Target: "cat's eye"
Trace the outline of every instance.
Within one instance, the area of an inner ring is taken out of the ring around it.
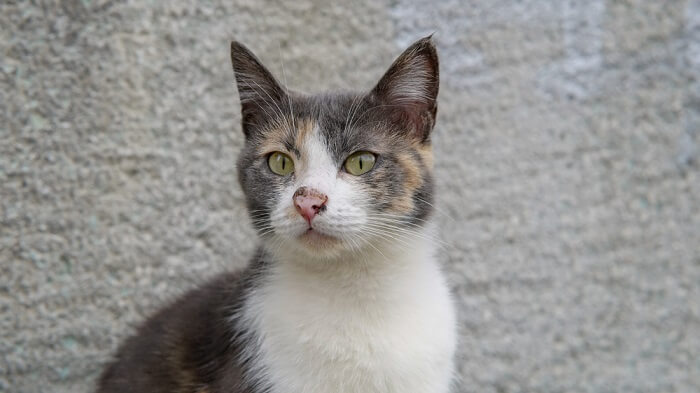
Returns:
[[[275,152],[269,155],[268,161],[269,169],[276,174],[283,176],[290,174],[294,171],[294,164],[291,158],[287,155],[283,153],[279,152]]]
[[[350,155],[345,161],[344,166],[347,172],[353,175],[358,176],[368,172],[372,169],[375,164],[376,160],[376,155],[370,152],[364,151],[359,151]]]

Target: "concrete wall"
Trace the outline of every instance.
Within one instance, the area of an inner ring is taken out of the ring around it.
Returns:
[[[440,112],[435,140],[441,230],[446,244],[441,254],[460,308],[459,392],[699,392],[700,380],[700,1],[524,0],[463,1],[363,0],[333,5],[321,0],[271,1],[1,1],[0,12],[0,392],[88,392],[104,361],[135,325],[166,300],[225,269],[243,266],[254,245],[233,165],[242,142],[238,104],[227,47],[234,36],[254,49],[280,76],[283,68],[290,87],[306,90],[360,86],[369,88],[406,44],[434,30],[442,61]]]

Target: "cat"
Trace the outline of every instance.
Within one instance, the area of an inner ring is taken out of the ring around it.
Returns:
[[[433,197],[431,133],[436,119],[439,76],[437,51],[430,36],[415,42],[399,56],[373,89],[364,93],[301,94],[284,88],[248,48],[237,42],[231,42],[231,58],[241,106],[245,143],[237,163],[239,182],[245,194],[248,210],[262,244],[246,269],[223,275],[188,293],[154,315],[125,342],[99,379],[97,392],[288,393],[444,393],[451,390],[456,333],[455,313],[448,286],[435,258],[430,221]]]

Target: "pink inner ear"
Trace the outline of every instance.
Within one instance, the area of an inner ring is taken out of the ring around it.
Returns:
[[[429,38],[425,38],[416,42],[401,55],[395,61],[379,82],[373,91],[383,106],[390,109],[390,119],[406,131],[423,141],[427,140],[434,123],[437,108],[436,101],[438,91],[439,77],[437,54],[434,47]]]
[[[425,101],[402,101],[401,105],[394,108],[391,112],[391,118],[394,123],[402,125],[409,133],[422,141],[426,140],[433,126],[436,108],[429,108]]]

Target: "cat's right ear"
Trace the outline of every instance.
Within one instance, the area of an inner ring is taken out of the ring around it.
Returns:
[[[236,41],[231,41],[231,58],[242,109],[242,127],[246,137],[249,137],[252,129],[261,125],[270,113],[277,113],[281,103],[286,98],[286,91],[268,70],[248,48]]]
[[[428,141],[435,122],[437,111],[437,98],[439,87],[439,68],[437,52],[431,35],[416,41],[397,58],[372,91],[371,95],[379,101],[380,105],[388,110],[391,119],[400,124],[408,134],[424,142]]]

